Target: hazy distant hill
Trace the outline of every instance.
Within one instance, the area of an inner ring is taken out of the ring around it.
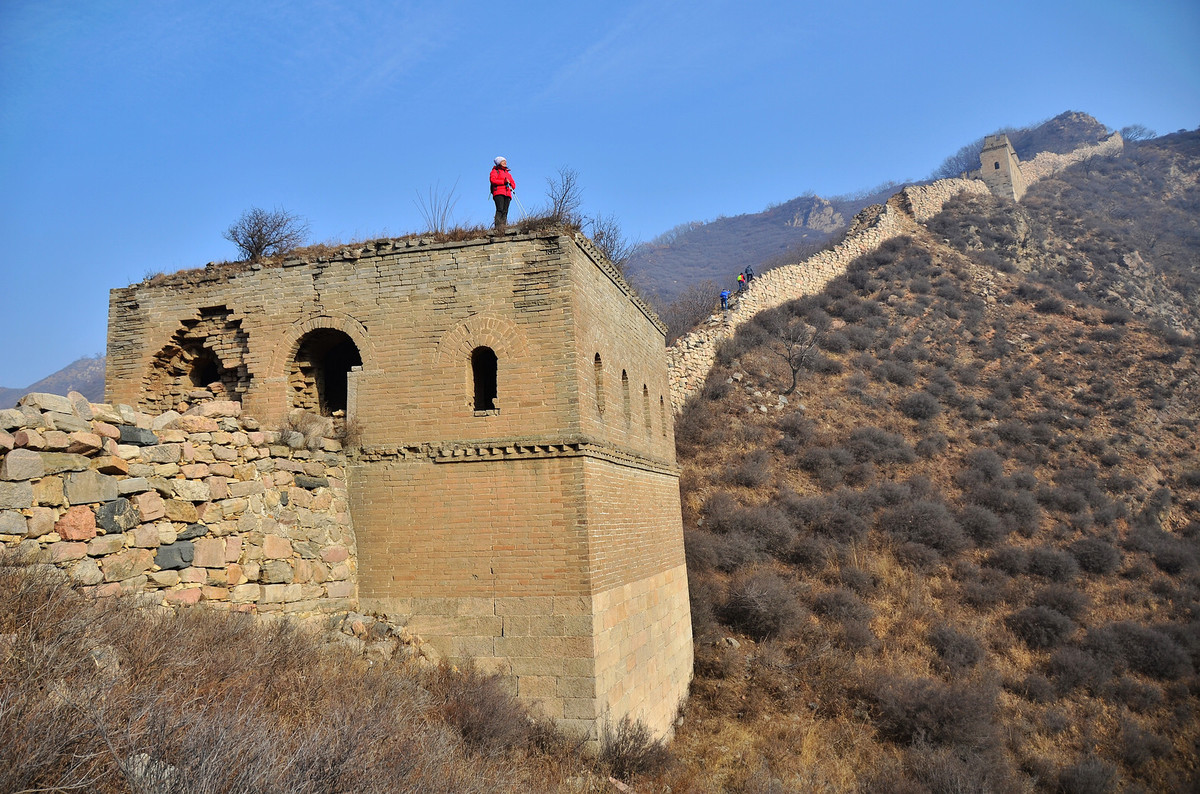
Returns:
[[[24,388],[8,388],[0,387],[0,407],[11,407],[24,395],[31,392],[44,392],[65,395],[70,391],[77,391],[93,402],[103,401],[104,392],[105,356],[81,358],[58,371]]]

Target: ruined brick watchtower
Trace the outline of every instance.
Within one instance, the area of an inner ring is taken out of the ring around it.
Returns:
[[[659,734],[667,734],[690,679],[692,644],[663,325],[588,240],[565,229],[439,243],[426,240],[382,241],[323,257],[293,258],[276,264],[212,266],[111,292],[107,379],[109,400],[165,410],[198,385],[220,381],[227,397],[270,426],[298,407],[342,418],[357,441],[346,462],[351,513],[357,539],[359,606],[400,619],[451,660],[470,658],[509,677],[519,694],[548,715],[595,738],[603,719],[641,718]]]

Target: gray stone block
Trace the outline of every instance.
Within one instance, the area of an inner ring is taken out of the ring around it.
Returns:
[[[118,481],[118,493],[123,496],[147,492],[151,489],[150,481],[145,478],[139,477],[132,477]]]
[[[25,416],[19,409],[4,409],[0,411],[0,429],[11,430],[24,426],[25,420]]]
[[[25,516],[15,511],[0,511],[0,535],[10,535],[25,536],[27,531],[27,524]]]
[[[159,444],[159,440],[156,434],[148,429],[127,425],[120,426],[120,436],[119,443],[138,446],[153,446]]]
[[[114,501],[118,498],[117,485],[117,478],[90,471],[68,473],[65,478],[65,493],[68,503],[72,505],[89,504]]]
[[[0,509],[24,509],[32,507],[33,501],[33,488],[31,483],[27,481],[21,482],[0,482]]]
[[[185,529],[177,534],[177,540],[190,540],[201,537],[209,533],[209,529],[205,524],[199,523],[188,524]]]
[[[45,474],[49,475],[72,471],[85,471],[89,468],[90,462],[88,458],[79,454],[60,452],[40,452]]]
[[[30,393],[21,398],[18,405],[33,407],[41,411],[70,414],[74,411],[71,401],[65,396],[47,393]]]
[[[109,533],[122,533],[140,524],[140,515],[136,506],[127,499],[120,497],[112,501],[102,504],[96,511],[96,524]]]
[[[295,474],[295,486],[310,490],[322,487],[329,487],[329,482],[327,478],[323,477],[318,477],[302,474]]]
[[[154,558],[155,565],[164,570],[177,570],[189,567],[194,559],[194,548],[192,542],[185,540],[178,540],[174,543],[159,547]]]
[[[71,413],[47,412],[42,416],[48,428],[65,432],[75,432],[79,431],[90,432],[92,426],[88,422],[83,420]]]
[[[42,477],[45,473],[45,467],[41,456],[35,451],[24,449],[14,449],[6,454],[0,464],[0,480],[15,481],[36,479]]]

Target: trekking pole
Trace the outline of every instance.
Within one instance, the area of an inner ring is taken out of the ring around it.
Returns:
[[[513,197],[516,201],[521,212],[521,217],[523,221],[527,217],[527,213],[520,200],[516,195],[514,190]]]

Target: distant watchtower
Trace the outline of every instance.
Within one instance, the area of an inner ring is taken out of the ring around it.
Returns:
[[[112,291],[109,310],[108,399],[166,410],[201,384],[217,383],[256,418],[276,424],[296,407],[333,416],[359,437],[346,472],[358,557],[359,606],[400,620],[452,662],[470,659],[505,676],[517,694],[563,725],[596,739],[603,721],[640,718],[658,735],[668,735],[691,678],[692,640],[663,325],[588,240],[561,228],[451,242],[420,240],[381,241],[317,258],[291,258],[275,264],[216,266]]]
[[[994,195],[1019,201],[1026,192],[1026,184],[1021,171],[1019,159],[1006,134],[986,136],[981,154],[981,177]]]

